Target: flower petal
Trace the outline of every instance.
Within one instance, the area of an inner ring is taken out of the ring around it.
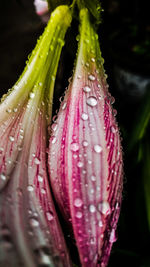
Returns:
[[[58,118],[52,128],[52,135],[50,139],[49,154],[49,170],[52,188],[60,209],[67,221],[71,221],[70,226],[73,230],[79,253],[82,266],[89,267],[99,266],[103,267],[107,265],[108,260],[112,244],[115,240],[115,233],[120,209],[122,185],[122,154],[119,133],[111,103],[114,101],[108,92],[106,80],[102,64],[103,60],[101,57],[97,35],[89,19],[88,11],[84,8],[80,13],[81,22],[80,33],[81,34],[76,65],[73,80],[70,84],[58,114]]]
[[[46,152],[47,134],[46,130],[48,122],[48,117],[51,117],[51,110],[54,84],[56,72],[59,60],[65,33],[71,21],[70,9],[66,6],[61,6],[52,13],[50,21],[43,35],[38,43],[29,60],[28,64],[14,89],[7,94],[2,100],[0,107],[0,112],[2,115],[0,121],[0,146],[1,150],[0,161],[0,190],[1,188],[0,197],[0,266],[25,266],[29,267],[44,266],[67,266],[71,266],[69,255],[54,206],[48,182],[46,162]],[[55,31],[55,40],[52,36]]]

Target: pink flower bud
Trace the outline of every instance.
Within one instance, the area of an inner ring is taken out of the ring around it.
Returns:
[[[71,14],[68,6],[60,6],[51,14],[51,18],[43,34],[40,38],[31,56],[23,73],[18,81],[8,93],[3,98],[0,104],[0,266],[30,267],[43,266],[50,266],[67,267],[71,266],[69,255],[53,202],[49,185],[46,161],[47,125],[47,121],[51,116],[52,101],[54,84],[57,68],[66,31],[71,22]],[[55,32],[55,39],[53,37]]]
[[[73,231],[79,254],[81,263],[83,267],[93,267],[98,266],[105,267],[107,264],[112,245],[116,238],[115,233],[120,210],[122,194],[122,152],[119,132],[115,117],[116,111],[111,107],[115,99],[109,94],[103,67],[103,61],[99,46],[98,37],[90,21],[87,9],[80,10],[80,18],[81,22],[80,29],[80,38],[77,59],[73,78],[65,95],[64,100],[61,104],[57,119],[52,126],[52,135],[50,139],[49,152],[49,173],[53,192],[61,212]]]

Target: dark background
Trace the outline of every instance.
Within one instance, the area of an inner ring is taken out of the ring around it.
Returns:
[[[102,54],[105,60],[104,66],[107,74],[111,93],[116,99],[114,106],[118,110],[117,119],[120,126],[123,139],[122,143],[124,152],[124,169],[125,171],[123,201],[120,219],[118,226],[118,238],[113,247],[109,263],[109,267],[124,267],[128,266],[139,267],[150,267],[150,238],[147,219],[142,176],[142,168],[141,164],[136,164],[138,153],[136,149],[132,155],[128,154],[128,142],[140,107],[146,93],[150,87],[150,19],[148,1],[130,0],[132,1],[114,0],[102,0],[102,4],[104,11],[102,14],[102,22],[98,30]],[[43,31],[45,25],[35,13],[32,0],[12,0],[4,1],[0,0],[0,95],[2,96],[17,80],[22,72],[29,54],[30,54],[36,43],[38,38]],[[62,54],[62,62],[59,67],[57,78],[57,91],[54,97],[54,112],[58,107],[59,103],[58,99],[61,95],[68,84],[68,79],[72,74],[74,57],[77,46],[74,33],[71,37],[70,30],[66,37],[66,44]],[[77,35],[77,22],[73,21],[72,27]]]

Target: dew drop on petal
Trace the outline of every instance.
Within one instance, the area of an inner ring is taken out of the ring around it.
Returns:
[[[112,96],[111,95],[110,102],[112,104],[116,103],[115,102],[115,98]]]
[[[77,164],[77,165],[79,168],[83,167],[83,162],[79,161]]]
[[[42,194],[46,194],[46,190],[43,188],[42,187],[41,192]]]
[[[27,190],[30,192],[31,192],[35,189],[34,188],[32,185],[28,185],[30,186],[27,186]]]
[[[89,93],[91,90],[92,89],[88,86],[85,86],[83,89],[84,92]]]
[[[92,203],[89,207],[89,211],[92,213],[95,213],[96,212],[96,208]]]
[[[30,225],[33,227],[38,227],[39,225],[39,223],[37,219],[33,218],[31,218],[30,221]]]
[[[92,96],[91,96],[89,97],[88,97],[86,102],[89,106],[93,107],[97,105],[97,101],[96,97]]]
[[[79,144],[77,143],[71,143],[70,148],[73,152],[75,152],[79,150]]]
[[[30,92],[29,96],[31,100],[32,99],[35,97],[35,93],[31,92]]]
[[[86,256],[84,259],[85,264],[86,263],[88,262],[88,258]]]
[[[110,232],[110,237],[109,241],[112,243],[113,243],[117,240],[116,235],[115,229],[112,229],[111,234]]]
[[[80,198],[76,198],[74,202],[74,206],[77,207],[81,207],[83,203],[83,202]]]
[[[93,182],[96,181],[96,177],[93,175],[92,174],[91,179]]]
[[[117,110],[115,109],[113,109],[113,115],[116,116],[117,114]]]
[[[95,58],[91,58],[91,61],[94,62],[95,62]]]
[[[66,110],[65,109],[67,105],[67,103],[65,101],[62,106],[62,110]]]
[[[38,175],[38,180],[39,182],[43,182],[43,177],[40,175]]]
[[[87,147],[88,145],[88,143],[85,139],[82,143],[83,147]]]
[[[14,108],[13,111],[15,113],[19,110],[16,108]]]
[[[11,113],[12,111],[12,110],[8,108],[6,111],[7,113]]]
[[[55,144],[57,139],[56,138],[55,136],[52,136],[51,139],[52,144]]]
[[[82,212],[78,211],[79,212],[76,212],[75,216],[77,217],[75,218],[81,219],[83,215]]]
[[[52,221],[54,218],[53,214],[50,212],[46,212],[46,216],[48,221]]]
[[[94,151],[97,153],[101,153],[102,151],[102,147],[99,145],[94,145]]]
[[[57,123],[53,123],[51,127],[53,131],[56,131],[58,126]],[[53,120],[56,120],[54,118],[53,116]]]
[[[0,174],[1,180],[5,181],[6,179],[6,175],[2,173]]]
[[[88,78],[90,81],[95,81],[95,79],[96,79],[94,75],[89,75]]]
[[[103,227],[103,222],[101,221],[99,221],[98,225],[99,227]]]
[[[9,136],[9,139],[12,143],[14,141],[14,137],[13,136]]]
[[[114,133],[116,132],[116,128],[113,124],[110,128],[111,132]]]
[[[40,160],[37,158],[35,158],[34,161],[35,164],[38,165],[40,164]]]
[[[83,121],[84,119],[84,121],[88,120],[88,114],[86,113],[82,113],[81,117]]]

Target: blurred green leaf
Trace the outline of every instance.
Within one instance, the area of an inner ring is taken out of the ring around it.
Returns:
[[[145,135],[150,119],[150,88],[148,88],[147,92],[143,100],[135,121],[133,124],[132,133],[129,142],[128,146],[128,150],[131,151],[134,146],[138,143],[138,141],[142,140],[142,139]]]
[[[146,206],[147,214],[148,223],[149,227],[149,232],[150,230],[150,147],[149,138],[145,138],[143,146],[143,179],[145,195]]]

